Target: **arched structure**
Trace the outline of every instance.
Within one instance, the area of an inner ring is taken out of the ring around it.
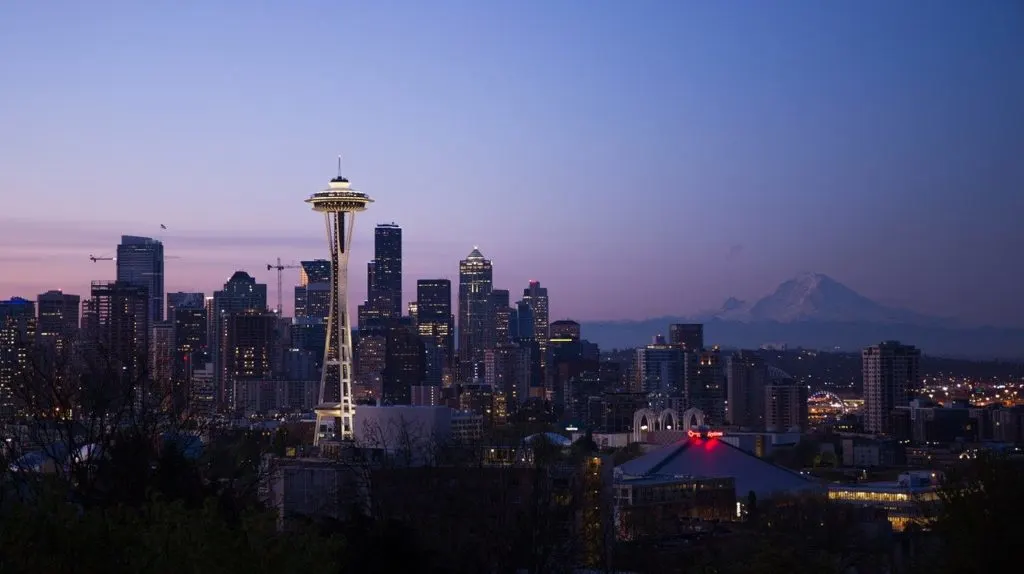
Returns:
[[[841,414],[846,415],[848,410],[844,400],[833,392],[822,390],[823,391],[818,391],[812,394],[808,397],[808,402],[817,402],[826,399],[830,400],[829,406],[839,409]]]
[[[705,427],[705,416],[703,412],[696,408],[690,408],[683,412],[681,430],[699,429]]]
[[[674,430],[680,429],[680,418],[678,412],[671,408],[658,409],[644,408],[635,412],[634,417],[633,435],[632,442],[642,442],[646,433],[651,431]]]

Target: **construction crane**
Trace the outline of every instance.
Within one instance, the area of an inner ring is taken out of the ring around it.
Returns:
[[[276,258],[276,264],[267,264],[267,270],[277,270],[277,312],[279,316],[283,316],[283,270],[288,269],[297,269],[301,267],[300,265],[283,265],[280,258]]]
[[[103,256],[97,257],[91,254],[90,253],[89,259],[93,262],[95,263],[99,261],[112,261],[116,259],[113,257],[109,257]]]

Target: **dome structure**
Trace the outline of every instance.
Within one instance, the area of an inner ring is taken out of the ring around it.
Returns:
[[[773,381],[792,381],[795,379],[791,375],[779,368],[774,366],[769,365],[767,368],[767,373],[769,380]]]
[[[571,439],[559,434],[551,432],[544,432],[542,433],[537,433],[529,436],[523,439],[523,443],[528,445],[533,443],[540,437],[544,437],[547,441],[556,446],[563,447],[569,447],[572,443]]]

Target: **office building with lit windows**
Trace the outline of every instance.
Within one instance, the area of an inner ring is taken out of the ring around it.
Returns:
[[[18,297],[5,301],[0,301],[0,420],[10,420],[16,414],[16,387],[25,383],[23,378],[29,375],[32,369],[31,349],[36,340],[36,320],[35,303]]]
[[[476,375],[482,375],[482,367],[485,350],[492,346],[494,333],[494,315],[491,294],[493,283],[493,268],[490,260],[486,259],[478,249],[474,248],[466,258],[460,262],[460,276],[458,306],[459,319],[458,324],[458,352],[460,368],[460,380],[471,381]]]
[[[547,288],[541,287],[539,281],[531,280],[528,286],[523,292],[523,300],[531,307],[534,323],[534,338],[540,349],[542,367],[545,363],[549,337],[549,301]]]
[[[892,434],[891,413],[897,407],[904,407],[908,405],[913,392],[920,388],[920,350],[915,347],[902,344],[896,341],[888,341],[863,349],[862,354],[862,365],[865,423],[865,430],[870,433],[885,434]]]
[[[161,242],[148,237],[121,236],[121,242],[117,247],[116,265],[118,282],[145,288],[149,298],[147,306],[147,319],[150,325],[164,320],[164,248]]]

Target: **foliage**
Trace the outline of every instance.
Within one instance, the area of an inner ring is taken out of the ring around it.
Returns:
[[[939,493],[939,504],[935,521],[930,525],[936,539],[935,551],[923,553],[922,571],[965,574],[1002,571],[1008,565],[1019,562],[1019,532],[1013,525],[1017,524],[1024,512],[1024,461],[990,453],[982,453],[975,459],[966,461],[948,471]]]
[[[59,572],[160,573],[233,571],[259,573],[331,571],[342,555],[341,539],[324,537],[310,532],[278,533],[273,514],[252,510],[244,512],[236,525],[225,517],[217,497],[206,498],[198,509],[190,509],[181,501],[169,501],[155,495],[139,507],[121,505],[83,509],[54,498],[38,504],[18,504],[8,507],[0,527],[0,554],[4,557],[0,572]]]

